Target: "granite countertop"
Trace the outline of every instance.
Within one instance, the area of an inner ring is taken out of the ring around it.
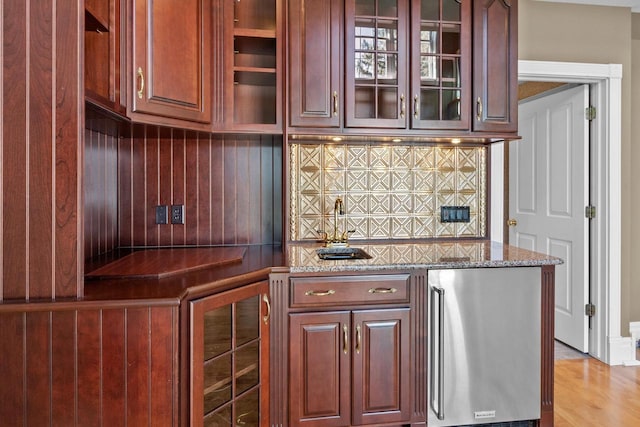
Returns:
[[[177,304],[180,300],[197,298],[213,293],[220,292],[260,280],[267,280],[270,272],[316,273],[455,268],[538,266],[562,264],[561,259],[507,245],[483,240],[457,241],[450,240],[426,243],[407,243],[395,241],[359,244],[356,240],[351,246],[364,249],[373,258],[358,260],[321,260],[315,251],[323,246],[319,243],[290,243],[285,254],[280,246],[243,246],[241,258],[228,263],[215,263],[208,267],[191,271],[190,267],[183,273],[166,276],[160,275],[149,275],[125,277],[112,271],[130,252],[124,252],[87,267],[84,301],[127,300],[167,300]],[[228,252],[238,251],[237,247],[222,248]],[[185,256],[192,257],[188,249]]]
[[[321,260],[315,251],[322,246],[318,244],[290,244],[286,255],[289,271],[293,273],[356,271],[373,271],[421,268],[431,269],[497,267],[513,267],[555,265],[564,263],[559,258],[491,241],[444,241],[429,243],[403,243],[359,244],[353,241],[350,246],[364,249],[372,259],[340,260]]]

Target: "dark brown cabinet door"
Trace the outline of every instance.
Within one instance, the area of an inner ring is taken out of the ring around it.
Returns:
[[[337,312],[290,314],[290,337],[289,356],[290,360],[289,385],[289,418],[291,426],[327,426],[338,427],[350,425],[350,366],[351,356],[350,333],[350,314],[347,310]]]
[[[354,311],[352,329],[354,338],[353,349],[353,391],[352,420],[354,425],[399,422],[410,420],[410,345],[409,308],[404,309]]]
[[[345,93],[346,117],[345,127],[395,128],[407,128],[410,101],[407,82],[407,73],[409,61],[407,42],[409,23],[408,0],[346,0],[345,5]]]
[[[210,53],[211,49],[211,2],[207,0],[182,0],[177,8],[173,2],[155,0],[134,0],[131,21],[133,25],[131,34],[132,50],[129,73],[131,108],[133,112],[197,122],[209,123],[211,119]]]
[[[412,33],[410,38],[411,52],[411,124],[412,129],[454,129],[465,130],[469,129],[471,86],[471,0],[423,0],[411,2]]]
[[[476,131],[505,132],[517,132],[517,22],[518,18],[517,9],[517,0],[475,0],[473,5],[474,33],[473,41],[474,57],[474,97],[475,111],[472,128]]]
[[[341,49],[343,13],[343,0],[290,0],[289,5],[289,65],[290,69],[289,80],[290,126],[339,127],[342,112],[341,69]]]
[[[238,425],[269,426],[268,368],[269,362],[268,289],[267,281],[254,284],[191,302],[190,385],[190,426]]]

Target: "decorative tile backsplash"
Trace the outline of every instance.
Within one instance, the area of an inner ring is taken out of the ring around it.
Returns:
[[[418,145],[401,145],[314,143],[291,143],[290,148],[290,238],[294,241],[319,239],[321,232],[333,233],[335,200],[339,197],[344,201],[345,215],[339,217],[339,230],[354,230],[349,239],[392,239],[478,237],[486,237],[487,167],[485,147],[441,147]],[[440,223],[440,206],[470,206],[470,223]]]

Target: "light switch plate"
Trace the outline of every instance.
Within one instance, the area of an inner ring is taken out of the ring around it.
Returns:
[[[168,206],[166,205],[159,205],[155,207],[155,220],[156,224],[168,224]]]

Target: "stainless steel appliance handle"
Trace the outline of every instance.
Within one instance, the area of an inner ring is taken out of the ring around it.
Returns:
[[[443,398],[444,394],[444,294],[445,292],[443,288],[432,287],[432,294],[430,312],[430,361],[430,401],[431,407],[440,421],[445,419]],[[438,293],[438,330],[437,334],[438,346],[438,393],[437,398],[438,406],[436,410],[435,399],[435,384],[434,379],[435,375],[435,365],[434,361],[435,351],[434,349],[436,341],[435,320],[435,297],[434,293]]]

